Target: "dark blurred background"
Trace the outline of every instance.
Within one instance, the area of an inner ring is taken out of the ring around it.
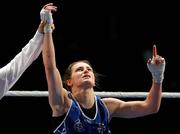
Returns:
[[[1,16],[0,24],[1,26],[1,38],[0,61],[0,67],[6,65],[28,42],[33,36],[36,31],[40,21],[39,13],[44,4],[51,2],[58,6],[58,12],[53,14],[55,26],[54,37],[56,52],[57,65],[62,75],[70,62],[82,59],[89,59],[95,70],[106,77],[101,77],[101,87],[98,91],[139,91],[148,92],[151,85],[151,75],[147,68],[146,63],[147,59],[152,56],[152,47],[155,43],[157,46],[158,54],[162,56],[166,59],[166,66],[165,77],[163,85],[163,91],[168,92],[179,92],[180,86],[180,80],[178,76],[180,73],[178,61],[179,54],[178,47],[180,43],[179,36],[180,25],[179,16],[180,9],[177,3],[169,2],[155,2],[151,1],[141,2],[121,1],[117,2],[113,1],[89,1],[39,0],[29,0],[25,1],[3,1],[0,8]],[[5,96],[0,102],[0,133],[40,133],[48,133],[50,125],[51,113],[47,97],[9,97]],[[171,133],[180,132],[178,122],[180,118],[179,113],[180,100],[163,98],[161,108],[158,114],[136,119],[113,119],[110,124],[113,132],[118,131],[119,133],[138,132],[167,132]],[[47,91],[47,87],[44,70],[42,62],[42,55],[28,68],[11,90],[30,91],[36,90],[43,91]]]

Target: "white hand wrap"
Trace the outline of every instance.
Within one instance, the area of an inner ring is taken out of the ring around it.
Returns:
[[[152,75],[153,79],[155,82],[160,84],[160,82],[161,84],[164,78],[165,64],[166,64],[165,61],[163,58],[162,60],[164,60],[164,62],[163,63],[159,63],[159,64],[154,63],[154,59],[152,59],[150,64],[147,63],[147,66]]]
[[[45,9],[42,9],[40,12],[40,17],[41,21],[45,22],[46,20],[45,14],[46,16],[45,11],[46,13]]]
[[[43,9],[42,9],[40,13],[41,22],[42,21],[46,22],[46,23],[44,27],[44,32],[47,33],[51,33],[54,29],[53,19],[52,14],[50,11]]]

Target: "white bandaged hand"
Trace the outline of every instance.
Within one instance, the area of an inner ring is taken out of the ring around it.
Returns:
[[[157,58],[153,57],[152,60],[150,59],[147,64],[147,66],[152,75],[153,79],[155,82],[160,84],[160,82],[161,84],[164,78],[165,64],[166,66],[165,59],[161,57],[155,57]]]
[[[43,8],[40,13],[41,22],[42,21],[46,23],[44,27],[44,32],[47,33],[51,33],[54,29],[53,19],[52,14],[50,11],[46,10]]]
[[[47,10],[43,8],[40,12],[40,17],[41,21],[43,21],[49,24],[53,24],[53,19],[51,11]]]

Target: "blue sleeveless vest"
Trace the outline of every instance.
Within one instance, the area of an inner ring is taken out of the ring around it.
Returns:
[[[64,119],[61,123],[54,131],[55,134],[110,134],[110,131],[108,126],[109,112],[107,109],[107,108],[101,100],[100,96],[96,96],[96,113],[94,118],[92,119],[86,116],[81,109],[78,103],[75,99],[72,98],[72,102],[71,106],[66,115]]]

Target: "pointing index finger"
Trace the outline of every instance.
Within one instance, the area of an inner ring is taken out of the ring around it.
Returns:
[[[153,45],[153,57],[156,57],[157,53],[156,45]]]

